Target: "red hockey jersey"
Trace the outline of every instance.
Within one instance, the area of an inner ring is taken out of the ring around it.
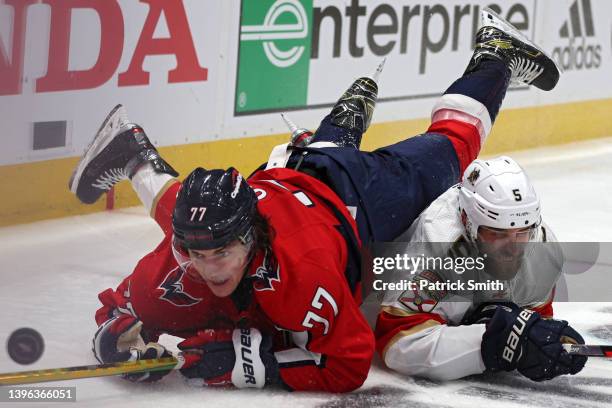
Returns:
[[[279,363],[281,379],[292,389],[344,392],[358,388],[367,376],[374,351],[374,338],[371,330],[359,310],[360,286],[355,284],[352,291],[346,281],[348,249],[339,218],[356,234],[354,222],[341,201],[326,185],[307,175],[287,169],[275,169],[256,173],[249,181],[259,198],[258,209],[268,220],[273,234],[271,251],[256,254],[246,275],[253,283],[253,295],[245,310],[239,310],[232,298],[216,298],[206,285],[192,280],[178,265],[172,253],[171,242],[172,237],[171,216],[180,183],[175,183],[162,195],[155,207],[155,218],[166,236],[156,249],[141,260],[132,274],[125,279],[116,290],[108,289],[98,296],[103,304],[96,314],[96,321],[100,325],[116,312],[136,315],[143,323],[143,335],[146,341],[155,341],[162,332],[185,338],[204,328],[235,328],[241,319],[264,332],[291,338],[290,346],[279,341],[275,342],[275,354]]]
[[[340,232],[340,217],[349,222],[352,233],[356,235],[356,226],[347,209],[337,196],[323,183],[302,173],[287,169],[274,169],[257,173],[248,180],[259,197],[258,209],[268,220],[274,235],[272,246],[273,257],[260,255],[253,262],[249,273],[253,279],[255,298],[267,316],[277,326],[290,332],[297,347],[277,354],[283,381],[294,389],[326,390],[336,392],[350,391],[360,386],[367,376],[374,350],[373,334],[359,309],[360,297],[360,286],[350,289],[345,276],[349,254],[346,238]]]

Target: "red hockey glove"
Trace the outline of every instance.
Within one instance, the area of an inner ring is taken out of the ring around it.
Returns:
[[[271,350],[272,342],[270,336],[263,336],[256,328],[231,330],[225,329],[210,329],[199,331],[196,336],[187,339],[178,344],[178,348],[182,350],[185,362],[180,372],[188,378],[202,378],[205,385],[213,386],[232,384],[238,388],[261,388],[268,384],[279,383],[278,364]]]
[[[157,343],[150,342],[146,345],[140,333],[142,328],[142,322],[131,315],[122,314],[112,318],[101,324],[94,337],[93,344],[93,352],[98,361],[102,363],[110,363],[167,357],[171,357],[170,353],[166,351],[164,347]],[[171,370],[126,374],[122,377],[134,382],[150,382],[157,381],[170,372]]]

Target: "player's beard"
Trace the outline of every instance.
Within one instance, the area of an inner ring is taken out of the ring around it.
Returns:
[[[497,246],[493,243],[488,243],[478,242],[478,247],[481,254],[487,254],[484,258],[484,269],[488,275],[496,279],[508,281],[514,278],[518,273],[522,266],[525,259],[526,248],[524,243],[508,243],[501,247]]]

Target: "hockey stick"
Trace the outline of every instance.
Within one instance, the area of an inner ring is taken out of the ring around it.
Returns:
[[[572,344],[566,343],[568,344],[563,344],[563,347],[568,354],[578,355],[594,357],[603,357],[612,358],[612,345],[594,345]]]
[[[179,355],[175,357],[168,357],[153,359],[146,359],[133,361],[93,365],[68,367],[7,373],[0,373],[0,386],[6,385],[30,384],[35,383],[97,377],[118,375],[148,371],[156,371],[180,369],[184,362],[183,356]]]
[[[149,371],[173,370],[180,369],[184,362],[184,360],[180,354],[176,357],[167,357],[155,359],[149,359],[105,364],[82,366],[78,366],[39,370],[5,373],[0,373],[0,386],[5,385],[15,385],[67,380],[110,376]],[[612,358],[612,345],[589,345],[563,344],[564,349],[570,354],[594,357],[601,357]]]

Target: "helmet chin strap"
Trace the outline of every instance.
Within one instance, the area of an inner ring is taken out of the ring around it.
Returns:
[[[240,318],[238,323],[238,327],[246,327],[249,320],[246,311],[252,300],[252,286],[249,275],[247,276],[250,265],[257,251],[253,238],[250,242],[243,245],[250,245],[249,251],[245,265],[242,277],[234,291],[230,295],[230,297],[240,312]]]
[[[476,243],[477,239],[477,230],[474,234],[473,227],[473,226],[466,213],[465,210],[461,209],[461,221],[464,227],[464,234],[463,234],[469,242]]]
[[[250,265],[255,256],[256,252],[257,252],[257,248],[255,244],[255,240],[253,234],[253,229],[252,227],[243,235],[237,237],[238,241],[243,245],[247,246],[247,250],[248,252],[242,277],[241,280],[245,279]]]

